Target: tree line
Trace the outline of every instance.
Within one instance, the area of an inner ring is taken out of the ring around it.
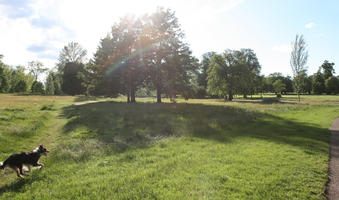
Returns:
[[[112,26],[111,31],[101,40],[93,57],[86,62],[87,51],[78,43],[72,41],[61,50],[56,67],[48,72],[45,83],[39,82],[39,76],[47,71],[39,61],[28,62],[28,67],[19,66],[14,68],[3,63],[0,56],[0,93],[28,93],[54,95],[66,94],[71,95],[85,94],[86,95],[115,97],[119,95],[126,95],[126,101],[132,103],[136,101],[136,96],[155,96],[159,104],[165,96],[174,101],[179,95],[186,99],[191,98],[223,98],[231,101],[235,95],[241,95],[245,98],[252,94],[274,93],[278,95],[290,93],[305,94],[339,94],[339,79],[334,74],[334,63],[326,61],[320,66],[318,72],[308,77],[305,66],[308,56],[305,43],[302,36],[297,35],[291,55],[291,64],[293,71],[293,77],[284,76],[280,73],[275,73],[265,76],[260,74],[261,67],[255,53],[252,49],[226,50],[222,53],[210,52],[203,54],[201,61],[193,56],[189,46],[185,41],[185,36],[176,17],[174,12],[169,9],[158,8],[156,12],[138,17],[130,16],[125,16]]]

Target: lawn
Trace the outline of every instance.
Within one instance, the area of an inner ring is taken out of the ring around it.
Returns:
[[[7,170],[0,175],[0,199],[326,199],[325,192],[329,153],[329,126],[339,114],[339,96],[302,96],[302,102],[298,103],[295,96],[284,96],[281,100],[271,97],[249,100],[237,99],[233,102],[225,102],[221,100],[180,100],[176,103],[155,104],[152,98],[139,98],[137,104],[126,104],[122,98],[114,99],[98,99],[104,101],[95,103],[74,105],[75,101],[87,101],[85,97],[51,97],[0,95],[0,160],[5,160],[12,152],[29,151],[42,142],[51,150],[50,156],[41,159],[45,166],[43,170],[35,170],[23,180],[16,178],[15,174]]]

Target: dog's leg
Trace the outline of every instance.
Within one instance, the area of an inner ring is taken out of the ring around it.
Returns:
[[[20,170],[17,166],[15,169],[15,170],[17,174],[17,175],[19,178],[23,178],[23,177],[20,172]]]
[[[29,172],[31,172],[31,165],[27,165],[28,171]]]
[[[27,175],[23,173],[23,166],[22,164],[19,168],[20,174],[26,176],[27,176]]]
[[[45,165],[41,163],[37,163],[32,166],[39,167],[40,170],[41,168]]]

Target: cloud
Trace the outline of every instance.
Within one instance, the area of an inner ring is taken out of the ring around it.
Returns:
[[[305,25],[306,30],[307,29],[310,29],[314,27],[315,23],[313,22],[311,22]]]
[[[32,12],[32,8],[31,6],[32,0],[23,1],[21,0],[0,0],[0,10],[7,14],[8,17],[14,19],[18,18],[22,18],[31,16]]]
[[[276,45],[272,47],[272,51],[282,53],[287,53],[291,52],[292,48],[293,47],[289,44],[284,44],[280,45]]]

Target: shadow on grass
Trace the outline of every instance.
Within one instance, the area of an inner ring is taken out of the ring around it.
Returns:
[[[13,192],[19,192],[25,185],[29,185],[44,178],[44,176],[43,178],[38,170],[37,172],[33,172],[24,178],[25,179],[18,178],[12,183],[11,184],[0,187],[0,198],[2,194],[6,192],[12,191]]]
[[[229,106],[218,106],[198,104],[159,104],[145,103],[131,104],[112,102],[99,102],[85,105],[64,107],[62,116],[69,119],[63,130],[65,134],[75,137],[96,139],[105,144],[108,144],[117,150],[123,151],[131,147],[142,147],[157,140],[173,136],[190,136],[219,141],[220,142],[230,142],[238,137],[250,137],[263,139],[280,143],[284,143],[298,147],[302,149],[306,152],[328,152],[328,139],[329,133],[328,129],[320,128],[313,124],[297,122],[288,120],[271,115]]]
[[[288,99],[272,98],[263,98],[261,99],[248,99],[244,100],[244,99],[235,100],[235,102],[242,103],[247,103],[264,104],[297,104],[294,102],[286,102],[281,100],[286,100]]]

